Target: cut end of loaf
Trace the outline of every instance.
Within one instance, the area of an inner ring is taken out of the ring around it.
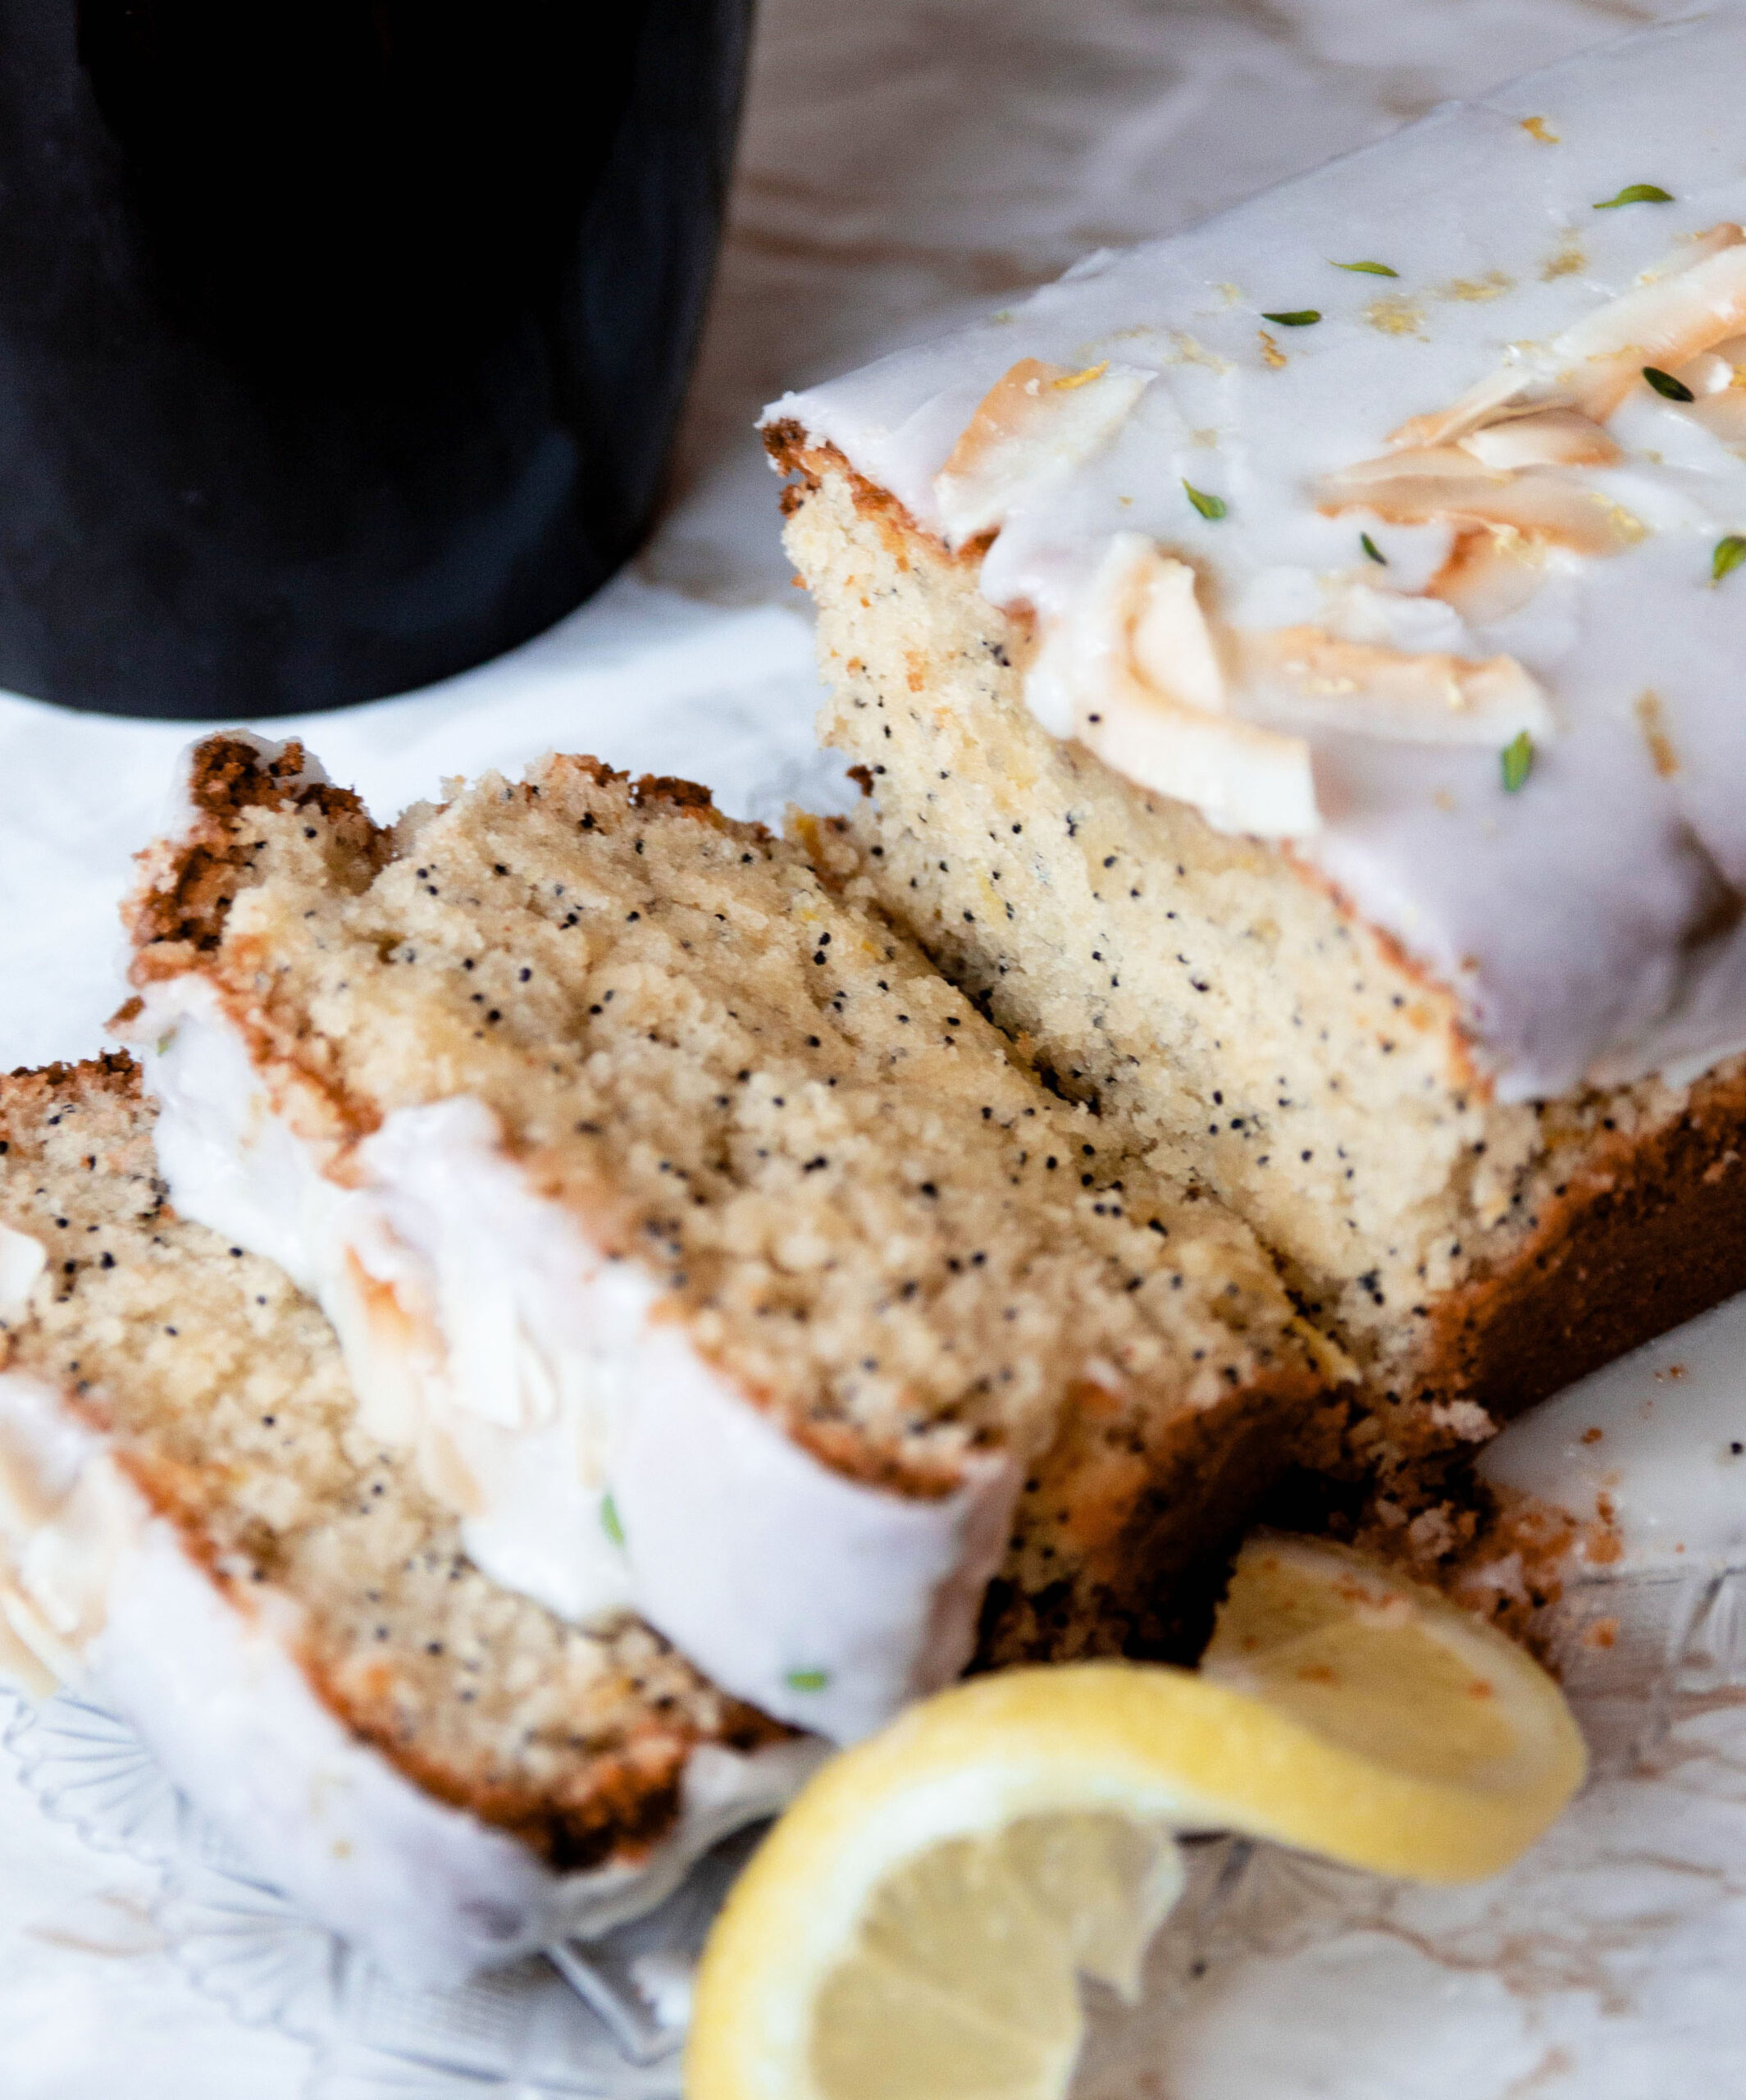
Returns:
[[[1048,734],[1025,705],[1029,625],[982,598],[975,573],[835,454],[792,424],[772,433],[777,463],[792,474],[786,543],[819,608],[821,665],[832,692],[820,725],[871,791],[846,824],[856,876],[1037,1064],[1148,1157],[1219,1193],[1275,1252],[1300,1308],[1357,1359],[1366,1399],[1316,1461],[1387,1473],[1468,1449],[1478,1409],[1499,1419],[1746,1284],[1746,1226],[1731,1189],[1746,1084],[1736,1058],[1688,1089],[1652,1080],[1544,1104],[1498,1104],[1475,1070],[1469,1029],[1455,995],[1288,850],[1215,833],[1191,810],[1120,778],[1078,744]]]

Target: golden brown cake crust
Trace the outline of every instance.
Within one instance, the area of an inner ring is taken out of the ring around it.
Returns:
[[[1260,1376],[1215,1409],[1172,1423],[1168,1438],[1147,1441],[1101,1393],[1088,1390],[1066,1416],[1060,1437],[1028,1478],[1019,1529],[1024,1543],[988,1590],[973,1669],[1109,1655],[1192,1664],[1204,1647],[1230,1554],[1287,1470],[1328,1398],[1326,1387],[1283,1368]],[[1052,1578],[1047,1549],[1056,1537],[1065,1541],[1057,1559],[1072,1572]],[[1180,1520],[1184,1506],[1197,1513],[1192,1526]]]
[[[1614,1131],[1591,1151],[1512,1262],[1438,1301],[1424,1352],[1423,1386],[1428,1394],[1473,1398],[1502,1420],[1746,1287],[1746,1061],[1730,1059],[1694,1084],[1684,1107],[1636,1136]]]

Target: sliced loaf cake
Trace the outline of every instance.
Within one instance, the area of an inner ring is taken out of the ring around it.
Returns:
[[[1746,751],[1739,732],[1746,357],[1746,130],[1733,84],[1746,57],[1746,16],[1725,10],[1625,41],[1422,126],[1173,240],[1087,264],[988,322],[774,406],[766,435],[790,482],[788,546],[817,602],[829,700],[823,724],[870,793],[852,829],[873,892],[976,1002],[1113,1133],[1229,1201],[1278,1252],[1297,1298],[1358,1360],[1369,1398],[1359,1440],[1385,1463],[1479,1436],[1506,1414],[1746,1283]]]
[[[646,1626],[628,1618],[586,1632],[486,1577],[463,1552],[454,1518],[360,1422],[328,1322],[277,1268],[170,1210],[152,1153],[153,1113],[130,1059],[116,1057],[0,1080],[0,1609],[8,1673],[88,1688],[134,1721],[173,1778],[266,1878],[405,1977],[439,1983],[630,1914],[654,1900],[722,1833],[777,1806],[814,1761],[816,1749],[719,1692]]]
[[[840,1738],[859,1735],[971,1662],[1165,1646],[1180,1634],[1170,1580],[1228,1535],[1285,1464],[1341,1373],[1337,1356],[1302,1326],[1254,1236],[1216,1201],[1111,1145],[1107,1125],[1038,1085],[996,1030],[840,874],[851,861],[829,827],[812,827],[809,851],[717,814],[703,790],[554,757],[516,783],[490,777],[384,828],[289,748],[228,737],[194,751],[185,824],[150,851],[130,911],[139,995],[125,1019],[162,1107],[158,1153],[177,1208],[278,1259],[332,1311],[372,1434],[412,1446],[481,1565],[584,1625],[634,1608],[719,1684],[768,1712]]]

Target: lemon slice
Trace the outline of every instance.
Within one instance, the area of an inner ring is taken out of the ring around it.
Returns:
[[[1581,1738],[1555,1684],[1523,1650],[1434,1595],[1325,1543],[1262,1537],[1243,1549],[1201,1671],[1106,1662],[1015,1670],[944,1691],[824,1767],[777,1826],[732,1892],[704,1951],[686,2063],[687,2100],[1060,2100],[1083,2032],[1077,1977],[1091,1975],[1133,1997],[1146,1946],[1183,1885],[1174,1831],[1234,1829],[1393,1874],[1437,1882],[1478,1879],[1509,1862],[1548,1824],[1582,1780]]]

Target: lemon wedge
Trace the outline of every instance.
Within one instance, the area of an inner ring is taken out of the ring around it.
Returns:
[[[1147,1944],[1183,1887],[1175,1831],[1238,1830],[1389,1874],[1436,1882],[1483,1878],[1520,1853],[1563,1808],[1585,1769],[1581,1739],[1557,1686],[1525,1652],[1436,1596],[1326,1543],[1262,1536],[1244,1547],[1201,1670],[1098,1662],[1014,1670],[943,1691],[825,1766],[776,1827],[733,1890],[704,1950],[686,2064],[687,2100],[1058,2100],[1068,2088],[1083,2030],[1078,1977],[1094,1977],[1134,1997]]]

